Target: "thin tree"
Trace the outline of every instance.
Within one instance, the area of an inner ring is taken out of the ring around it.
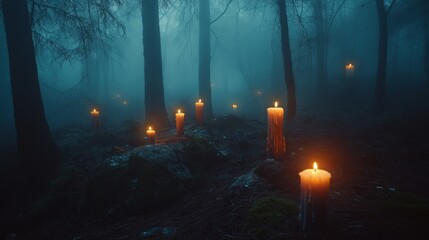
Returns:
[[[29,14],[26,0],[3,0],[3,13],[9,59],[10,78],[13,96],[13,104],[17,137],[18,161],[20,169],[24,171],[34,184],[46,184],[52,175],[60,160],[60,152],[58,147],[53,140],[50,134],[49,127],[45,116],[44,107],[40,90],[37,66]]]
[[[199,97],[203,99],[205,103],[205,117],[209,118],[213,117],[214,113],[213,112],[211,90],[211,81],[210,76],[211,72],[210,63],[210,54],[211,50],[210,41],[210,4],[209,0],[200,0],[199,3],[199,79]]]
[[[211,30],[210,26],[221,18],[227,11],[229,6],[233,0],[229,0],[229,1],[224,9],[221,14],[212,20],[210,18],[210,0],[199,0],[199,92],[200,98],[204,99],[205,105],[205,117],[210,118],[214,116],[213,108],[212,104],[211,83],[211,69],[210,65],[211,59],[211,53],[210,34]]]
[[[280,20],[281,37],[281,41],[283,60],[284,73],[285,77],[285,82],[287,90],[287,117],[286,115],[288,121],[292,121],[294,119],[296,112],[296,100],[295,87],[295,83],[292,65],[292,59],[289,38],[289,32],[287,12],[287,6],[285,0],[277,0],[279,20]]]
[[[164,94],[163,77],[162,66],[161,43],[159,21],[159,11],[158,0],[142,0],[142,11],[143,33],[144,59],[145,85],[145,112],[146,122],[159,128],[165,127],[169,125],[167,114],[165,106]]]
[[[319,93],[319,97],[325,97],[327,89],[327,77],[328,55],[329,37],[329,33],[336,18],[339,12],[344,5],[346,0],[333,0],[329,1],[323,0],[313,0],[311,1],[314,19],[316,36],[316,47],[317,69],[317,77]]]
[[[375,0],[376,4],[378,18],[379,28],[379,37],[378,60],[376,80],[376,107],[379,111],[385,105],[386,101],[386,95],[385,91],[386,79],[387,57],[388,43],[388,30],[387,19],[390,12],[392,8],[396,1],[397,0],[393,0],[390,5],[386,8],[384,0]]]

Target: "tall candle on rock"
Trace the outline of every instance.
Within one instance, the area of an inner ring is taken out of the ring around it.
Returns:
[[[147,131],[146,132],[149,145],[150,144],[154,144],[155,142],[155,135],[156,131],[153,129],[152,128],[150,125]]]
[[[203,108],[204,104],[200,98],[199,101],[195,103],[196,109],[196,121],[198,125],[203,125]]]
[[[91,125],[92,129],[97,131],[100,130],[101,126],[100,119],[100,112],[98,111],[95,108],[90,112],[91,116]]]
[[[327,171],[318,168],[317,164],[318,163],[314,162],[313,169],[307,169],[299,173],[301,182],[301,197],[300,202],[301,208],[300,216],[302,223],[303,230],[321,230],[324,226],[327,216],[327,209],[329,197],[329,193],[330,183],[331,174]]]
[[[185,114],[179,109],[177,113],[175,114],[176,126],[176,133],[179,137],[184,135],[184,118]]]
[[[286,146],[285,139],[283,135],[283,129],[284,109],[278,106],[277,100],[273,107],[267,108],[268,121],[267,130],[267,149],[268,157],[273,158],[277,160],[281,160],[285,158]]]

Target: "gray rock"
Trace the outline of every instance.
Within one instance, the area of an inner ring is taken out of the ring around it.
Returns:
[[[151,228],[146,230],[141,233],[141,237],[144,238],[150,238],[162,236],[171,236],[175,234],[176,232],[176,228],[172,227],[153,227]]]

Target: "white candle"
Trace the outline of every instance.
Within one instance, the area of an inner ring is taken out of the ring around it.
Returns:
[[[203,125],[203,108],[204,104],[200,98],[199,101],[195,103],[196,109],[196,121],[198,125]]]
[[[267,130],[267,148],[268,156],[273,158],[277,160],[281,160],[284,159],[286,151],[286,146],[285,139],[283,135],[283,127],[284,109],[278,106],[278,102],[275,102],[274,107],[267,108],[267,115],[268,119]]]
[[[318,228],[323,227],[326,218],[329,194],[330,182],[331,174],[327,171],[318,168],[317,164],[315,161],[313,169],[307,169],[299,173],[301,182],[301,218],[303,225],[303,229],[314,228]]]
[[[94,108],[90,113],[91,115],[91,125],[94,130],[100,130],[101,125],[100,122],[100,112],[98,111]]]
[[[155,142],[155,137],[156,131],[153,129],[152,128],[150,125],[148,129],[146,132],[148,140],[149,145],[150,144],[154,144]]]
[[[184,118],[185,114],[181,112],[180,108],[176,114],[175,113],[176,127],[176,133],[179,137],[184,135]]]

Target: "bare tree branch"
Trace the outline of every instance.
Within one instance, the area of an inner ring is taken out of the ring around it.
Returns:
[[[210,24],[212,24],[219,20],[226,12],[227,11],[229,6],[233,0],[229,0],[229,1],[224,10],[220,15],[210,22]]]

